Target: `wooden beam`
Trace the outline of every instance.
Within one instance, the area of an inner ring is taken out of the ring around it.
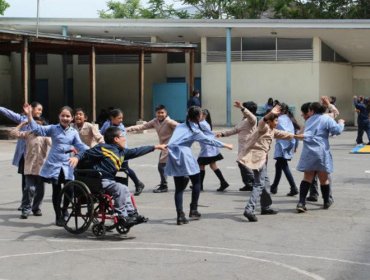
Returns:
[[[90,92],[91,110],[92,122],[95,122],[96,120],[96,58],[95,47],[93,46],[91,47],[90,58],[90,68],[89,66],[90,72]]]
[[[22,80],[22,91],[24,99],[24,103],[28,103],[28,84],[29,80],[28,73],[28,39],[24,37],[23,44],[21,58],[21,66],[22,76],[21,74]]]
[[[36,96],[36,54],[34,53],[30,53],[30,100],[33,101],[37,101],[39,100],[35,100]],[[43,105],[47,106],[47,104],[45,104]]]
[[[139,58],[139,120],[144,120],[144,54],[146,54],[142,50],[139,56],[140,60]]]
[[[194,89],[194,50],[190,50],[189,55],[190,53],[189,66],[189,96],[192,96],[192,93]]]

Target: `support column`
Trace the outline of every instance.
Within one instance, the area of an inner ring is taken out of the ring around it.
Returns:
[[[22,84],[22,91],[25,103],[28,103],[28,84],[29,80],[28,73],[28,39],[24,37],[23,42],[22,53],[21,58]]]
[[[190,55],[189,58],[189,97],[191,97],[194,89],[194,50],[192,49],[189,54]]]
[[[144,120],[144,53],[143,49],[139,55],[139,107],[138,109],[139,113],[138,117],[140,121]]]
[[[227,28],[226,31],[226,114],[226,122],[227,126],[231,126],[231,28]]]
[[[37,101],[36,98],[36,55],[33,51],[33,53],[30,53],[30,98],[31,102],[33,101]]]
[[[96,57],[95,48],[96,47],[92,46],[90,54],[90,94],[91,110],[92,122],[95,122],[96,120]]]

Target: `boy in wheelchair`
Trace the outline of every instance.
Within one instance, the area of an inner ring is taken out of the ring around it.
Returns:
[[[166,145],[144,146],[130,149],[125,147],[126,143],[126,139],[121,130],[117,127],[109,127],[104,136],[105,143],[99,144],[90,149],[76,155],[70,159],[70,165],[75,168],[79,162],[84,164],[82,168],[93,169],[101,173],[102,183],[103,190],[113,197],[116,212],[120,220],[129,227],[147,221],[146,218],[138,214],[131,201],[131,195],[127,186],[115,180],[116,173],[120,170],[123,162],[127,160],[142,156],[157,149],[162,150],[166,150]]]

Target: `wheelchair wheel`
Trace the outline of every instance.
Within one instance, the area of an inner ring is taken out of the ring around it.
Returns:
[[[118,221],[118,223],[116,225],[116,229],[118,233],[122,234],[126,234],[130,231],[130,227],[126,227],[128,226],[122,221]]]
[[[100,223],[96,224],[95,223],[92,227],[92,231],[95,236],[97,237],[101,237],[105,235],[106,230],[104,224]]]
[[[90,192],[87,186],[82,182],[74,180],[67,183],[61,191],[60,198],[60,207],[64,216],[65,222],[64,228],[69,232],[75,234],[79,234],[85,232],[89,227],[93,220],[93,212],[94,206],[92,197]]]

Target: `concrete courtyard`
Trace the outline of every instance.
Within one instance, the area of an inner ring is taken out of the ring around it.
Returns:
[[[51,201],[51,186],[47,184],[42,217],[31,216],[26,220],[19,219],[20,177],[11,161],[15,147],[15,140],[0,140],[0,279],[14,280],[19,279],[148,279],[281,279],[289,280],[304,279],[370,279],[370,155],[357,155],[348,153],[354,147],[356,131],[346,131],[340,136],[331,138],[331,147],[334,160],[333,191],[335,203],[329,210],[322,210],[322,201],[307,204],[308,213],[298,214],[294,211],[298,198],[285,196],[289,189],[287,181],[283,175],[277,194],[273,196],[273,205],[281,211],[276,216],[259,216],[258,223],[250,223],[241,215],[250,193],[237,191],[242,186],[239,170],[236,165],[237,141],[235,136],[221,139],[234,145],[234,151],[223,150],[224,160],[218,164],[230,184],[226,192],[222,193],[215,192],[218,185],[217,177],[208,168],[205,181],[205,191],[201,193],[199,210],[202,214],[202,219],[182,226],[176,226],[176,213],[173,200],[174,190],[173,180],[169,177],[169,193],[155,194],[151,190],[160,182],[157,170],[158,151],[129,162],[146,186],[143,193],[136,199],[140,212],[151,219],[148,223],[135,227],[126,235],[120,235],[116,232],[108,232],[104,238],[98,239],[93,235],[90,229],[79,235],[73,235],[54,225],[54,214]],[[128,136],[129,147],[158,143],[156,134],[151,131],[144,134],[133,134]],[[290,164],[297,186],[301,181],[303,174],[295,170],[302,146]],[[271,181],[274,175],[274,162],[271,152],[268,171]],[[191,192],[187,190],[184,197],[184,206],[188,213]],[[199,151],[198,145],[194,145],[194,154]],[[131,181],[129,188],[134,189]]]

